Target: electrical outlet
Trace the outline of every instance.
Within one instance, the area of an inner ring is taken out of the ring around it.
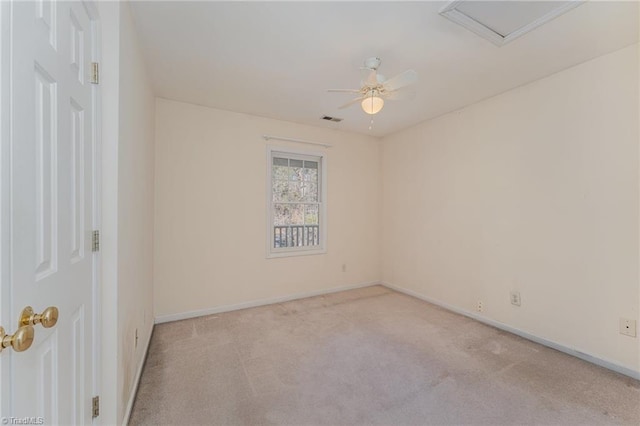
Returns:
[[[621,318],[620,319],[620,334],[621,334],[632,337],[636,337],[636,320]]]
[[[483,312],[483,303],[482,301],[478,301],[477,304],[477,311],[479,312]]]
[[[342,264],[342,272],[346,272],[347,271],[347,267],[346,263],[344,264]]]
[[[512,291],[511,293],[510,291],[510,296],[511,304],[517,306],[521,306],[521,300],[520,293],[517,291]]]

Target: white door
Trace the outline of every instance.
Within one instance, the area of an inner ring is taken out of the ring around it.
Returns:
[[[82,2],[28,1],[3,2],[1,6],[0,48],[2,52],[1,96],[2,140],[0,163],[1,185],[0,235],[2,262],[0,266],[2,281],[0,323],[9,335],[19,328],[18,316],[24,307],[31,306],[37,314],[50,306],[58,307],[59,318],[55,327],[47,328],[35,323],[33,345],[24,352],[17,352],[10,347],[0,352],[2,390],[1,415],[6,418],[40,417],[45,424],[92,424],[91,400],[95,390],[95,311],[96,282],[94,276],[97,258],[92,251],[92,231],[96,225],[95,174],[96,154],[95,104],[97,89],[89,80],[94,50],[94,23]]]

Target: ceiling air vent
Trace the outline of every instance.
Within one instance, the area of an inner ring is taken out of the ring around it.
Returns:
[[[334,122],[340,122],[344,120],[341,118],[334,117],[328,116],[324,115],[326,116],[322,116],[321,119]]]
[[[499,46],[506,44],[585,2],[585,0],[543,1],[488,1],[466,0],[454,0],[439,11],[441,15]]]

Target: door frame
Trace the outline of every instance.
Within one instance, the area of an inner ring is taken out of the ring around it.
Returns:
[[[92,145],[93,195],[92,206],[93,212],[92,223],[92,229],[101,231],[102,205],[102,138],[101,89],[100,84],[92,84],[92,100],[93,126]],[[101,395],[102,359],[101,353],[102,349],[102,281],[101,277],[102,263],[102,257],[100,251],[93,252],[94,259],[92,271],[93,298],[92,303],[93,316],[91,333],[94,337],[92,341],[92,356],[94,361],[92,375],[92,396]],[[92,55],[91,62],[101,63],[101,22],[97,3],[93,0],[81,0],[89,17],[91,24]],[[93,425],[101,424],[100,417],[93,418]]]
[[[0,324],[5,327],[11,327],[11,304],[10,245],[11,241],[9,232],[10,226],[11,199],[9,195],[11,186],[10,177],[11,117],[11,102],[10,55],[12,2],[0,2],[0,284]],[[10,357],[3,353],[0,357],[0,415],[6,415],[11,405],[10,392],[11,378]]]

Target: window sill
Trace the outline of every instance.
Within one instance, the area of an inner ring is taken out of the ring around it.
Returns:
[[[283,251],[269,252],[266,257],[267,259],[276,258],[292,257],[314,255],[321,255],[327,253],[327,249],[316,249],[312,250],[295,250]]]

